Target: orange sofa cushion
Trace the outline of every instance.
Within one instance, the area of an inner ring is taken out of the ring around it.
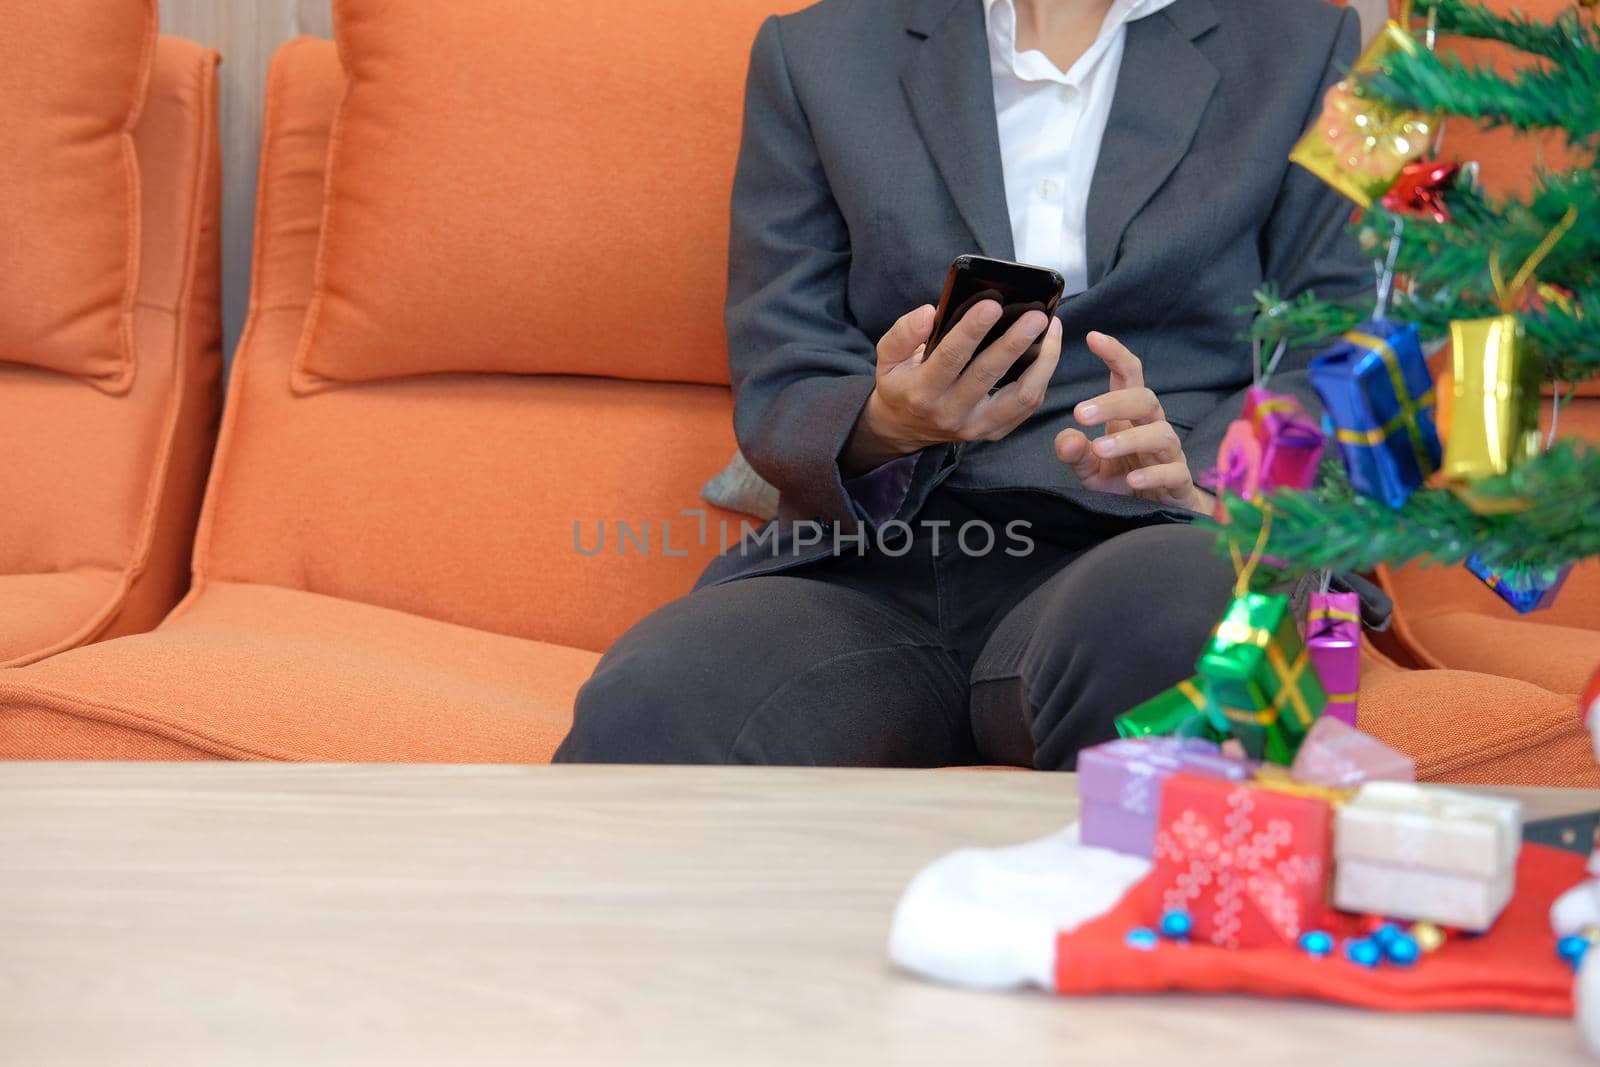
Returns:
[[[189,40],[159,38],[149,90],[134,136],[141,174],[140,266],[134,332],[138,371],[126,392],[111,395],[57,371],[0,362],[0,510],[0,667],[29,662],[79,644],[152,628],[172,609],[188,586],[190,556],[220,409],[220,163],[217,132],[217,53]],[[4,104],[0,102],[0,145],[5,144]]]
[[[311,390],[321,381],[357,382],[439,372],[491,372],[601,375],[655,381],[727,383],[728,371],[722,318],[731,180],[738,146],[745,62],[758,25],[774,0],[702,0],[691,14],[659,0],[616,0],[603,4],[528,3],[521,0],[335,0],[335,27],[349,83],[337,116],[316,291],[296,362],[296,387]]]
[[[155,0],[50,0],[46,3],[10,3],[0,6],[0,104],[4,110],[4,132],[0,139],[0,359],[81,377],[112,393],[128,390],[134,373],[133,312],[138,276],[139,232],[139,171],[132,135],[145,97],[156,40]]]
[[[739,517],[707,508],[703,540],[697,493],[734,448],[730,391],[720,386],[496,374],[431,375],[297,394],[291,387],[291,366],[311,298],[331,127],[346,81],[333,43],[302,38],[281,49],[269,78],[250,323],[236,360],[206,513],[197,534],[196,579],[276,585],[348,599],[517,637],[601,651],[644,614],[689,590],[726,536],[739,537]],[[559,348],[575,364],[605,353],[582,337]],[[621,522],[641,538],[648,523],[649,552],[632,540],[619,549]],[[605,552],[586,556],[596,544],[600,522],[605,524]]]
[[[271,587],[214,583],[155,631],[64,653],[21,671],[0,672],[0,759],[137,759],[216,758],[339,761],[488,762],[547,762],[570,725],[574,696],[599,657],[594,653],[505,637],[338,599]]]

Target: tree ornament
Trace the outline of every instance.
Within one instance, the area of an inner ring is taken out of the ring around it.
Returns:
[[[1383,198],[1382,205],[1392,212],[1431,218],[1439,224],[1451,223],[1451,215],[1444,196],[1455,184],[1461,173],[1461,164],[1452,162],[1422,161],[1408,164],[1402,170],[1400,176]]]
[[[1379,69],[1382,59],[1397,51],[1416,54],[1421,46],[1400,24],[1390,21],[1359,58],[1348,77],[1328,89],[1320,117],[1295,146],[1289,157],[1362,207],[1369,208],[1390,190],[1406,165],[1419,159],[1427,152],[1435,132],[1435,121],[1421,112],[1394,109],[1360,94],[1356,78]]]
[[[1494,514],[1527,510],[1528,502],[1514,498],[1481,496],[1473,491],[1475,481],[1504,475],[1542,451],[1537,422],[1542,369],[1522,344],[1523,328],[1514,311],[1526,303],[1535,272],[1578,220],[1573,207],[1542,241],[1508,282],[1502,274],[1498,248],[1490,255],[1490,275],[1503,313],[1487,318],[1451,322],[1453,382],[1450,431],[1442,468],[1454,492],[1478,514]]]
[[[1397,510],[1439,465],[1441,450],[1434,418],[1435,398],[1434,381],[1423,353],[1418,328],[1380,319],[1345,335],[1343,342],[1311,361],[1309,376],[1326,407],[1351,483],[1356,490]]]

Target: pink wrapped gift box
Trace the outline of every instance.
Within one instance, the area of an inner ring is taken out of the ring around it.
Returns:
[[[1250,762],[1223,756],[1215,743],[1201,738],[1144,737],[1115,740],[1080,752],[1077,767],[1080,800],[1081,842],[1147,858],[1152,854],[1163,784],[1170,775],[1180,771],[1202,777],[1238,781],[1248,779],[1254,768]]]
[[[1328,702],[1323,714],[1343,721],[1353,727],[1357,725],[1357,705],[1359,684],[1361,628],[1359,597],[1353,593],[1311,593],[1303,634],[1312,664],[1328,696]]]
[[[1415,780],[1415,764],[1413,759],[1339,719],[1324,715],[1315,722],[1301,745],[1291,769],[1291,776],[1298,781],[1334,788],[1349,788],[1371,781],[1389,781],[1410,782]]]
[[[1488,929],[1513,895],[1515,866],[1520,849],[1520,805],[1514,800],[1392,782],[1365,784],[1353,799],[1338,810],[1335,822],[1335,858],[1334,905],[1342,910],[1377,914],[1397,919],[1428,921],[1477,933]]]
[[[1272,392],[1257,385],[1247,390],[1242,416],[1252,427],[1261,446],[1260,487],[1265,491],[1281,488],[1308,489],[1314,484],[1327,440],[1320,427],[1294,396]]]

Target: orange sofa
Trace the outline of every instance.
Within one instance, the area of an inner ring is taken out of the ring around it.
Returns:
[[[0,509],[0,666],[23,665],[90,642],[151,629],[175,606],[188,585],[190,548],[216,431],[220,398],[219,225],[220,171],[218,155],[216,53],[184,39],[158,39],[147,99],[133,134],[143,197],[136,303],[133,315],[134,372],[131,389],[111,393],[59,372],[0,362],[0,497],[9,503]]]
[[[345,82],[333,43],[303,38],[282,48],[269,75],[250,317],[235,363],[210,487],[196,537],[192,591],[155,631],[78,650],[0,676],[0,757],[504,761],[547,761],[568,726],[574,694],[608,644],[649,610],[686,590],[717,549],[723,520],[736,538],[740,517],[709,510],[701,543],[698,490],[733,452],[730,392],[723,386],[509,375],[432,376],[295,394],[290,371],[312,290],[330,126]],[[725,188],[685,191],[727,201]],[[605,552],[586,556],[596,545],[604,523]]]
[[[251,317],[235,366],[216,462],[197,536],[191,594],[155,631],[64,653],[23,669],[0,672],[0,757],[49,758],[546,761],[568,727],[574,695],[605,647],[642,614],[685,590],[741,518],[701,507],[696,493],[733,452],[728,388],[712,385],[541,375],[451,374],[294,391],[293,366],[313,289],[331,125],[345,83],[338,54],[330,42],[301,39],[284,47],[271,69],[259,195]],[[1416,754],[1425,779],[1596,786],[1600,775],[1568,694],[1534,680],[1457,670],[1408,670],[1374,652],[1363,682],[1362,726]],[[729,175],[675,192],[725,203]],[[639,182],[660,180],[649,160],[617,155],[606,165],[635,168]],[[645,230],[633,235],[645,257],[672,256]],[[576,336],[573,351],[595,344],[592,336]],[[625,521],[636,539],[618,537]]]

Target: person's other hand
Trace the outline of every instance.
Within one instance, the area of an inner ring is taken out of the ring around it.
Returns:
[[[1089,489],[1140,497],[1197,511],[1210,511],[1212,498],[1196,486],[1177,432],[1166,419],[1158,397],[1146,387],[1140,359],[1113,337],[1094,331],[1086,336],[1090,351],[1105,363],[1110,373],[1110,391],[1077,405],[1073,417],[1081,427],[1105,426],[1105,434],[1092,441],[1083,431],[1069,427],[1055,438],[1055,453]]]
[[[900,318],[877,344],[876,384],[842,456],[847,470],[862,472],[935,444],[1000,440],[1038,411],[1059,359],[1061,347],[1061,322],[1039,310],[1026,313],[999,339],[974,357],[974,352],[1003,312],[1000,303],[985,299],[972,307],[931,353],[925,347],[934,325],[935,309],[927,304]],[[991,390],[1043,332],[1045,336],[1037,359],[1019,378],[991,394]]]

